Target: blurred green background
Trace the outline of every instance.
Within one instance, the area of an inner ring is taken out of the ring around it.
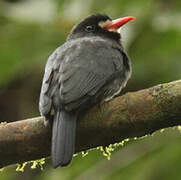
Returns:
[[[147,1],[141,0],[134,1],[120,0],[114,0],[110,1],[106,0],[33,0],[0,0],[0,115],[1,113],[0,121],[7,121],[7,122],[39,116],[38,107],[38,102],[41,83],[45,64],[48,57],[54,49],[62,44],[65,40],[72,26],[88,15],[95,13],[103,13],[107,14],[113,18],[130,15],[135,16],[137,19],[128,24],[121,29],[122,41],[128,53],[132,60],[133,73],[124,92],[137,90],[153,86],[158,84],[180,79],[181,71],[181,0],[151,0]],[[4,169],[0,174],[0,180],[28,180],[32,179],[39,180],[70,180],[74,179],[79,180],[110,180],[108,179],[117,180],[121,179],[130,180],[160,180],[181,179],[181,136],[177,128],[170,128],[162,133],[158,132],[152,136],[134,141],[130,141],[123,146],[118,148],[112,153],[111,160],[108,161],[99,150],[90,151],[88,155],[83,158],[79,155],[74,158],[71,166],[67,168],[52,169],[49,160],[47,160],[43,171],[39,169],[31,170],[29,166],[26,167],[24,173],[16,172],[16,167],[12,166]]]

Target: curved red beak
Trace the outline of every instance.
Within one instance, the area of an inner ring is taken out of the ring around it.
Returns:
[[[128,22],[134,19],[136,19],[136,18],[132,16],[129,16],[125,17],[113,20],[104,28],[108,30],[112,29],[116,29],[117,30],[122,26]]]

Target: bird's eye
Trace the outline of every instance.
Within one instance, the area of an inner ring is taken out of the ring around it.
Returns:
[[[86,26],[85,30],[88,32],[93,32],[95,30],[95,26],[89,26],[91,25],[87,26]]]

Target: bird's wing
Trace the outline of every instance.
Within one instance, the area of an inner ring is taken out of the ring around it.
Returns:
[[[57,48],[49,57],[47,63],[45,67],[45,70],[43,79],[41,89],[39,103],[39,108],[40,114],[44,116],[50,113],[52,105],[52,99],[49,93],[47,92],[50,92],[50,83],[52,82],[54,73],[53,74],[53,69],[54,65],[56,62],[57,56],[58,58],[58,53],[57,53],[59,48]]]
[[[50,108],[52,101],[55,106],[65,105],[73,103],[74,105],[69,108],[71,110],[78,107],[80,102],[79,101],[81,98],[81,102],[86,101],[88,97],[95,95],[98,91],[113,75],[119,71],[123,71],[123,59],[122,55],[118,49],[112,47],[104,42],[96,42],[93,47],[92,42],[88,41],[83,43],[77,44],[72,47],[70,52],[65,52],[60,56],[54,57],[54,64],[50,59],[47,64],[44,77],[41,94],[43,94],[42,99],[40,95],[40,102],[42,101],[46,107],[46,111]],[[66,49],[69,51],[70,47]]]

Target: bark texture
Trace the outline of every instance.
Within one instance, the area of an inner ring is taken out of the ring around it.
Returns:
[[[78,120],[76,143],[76,152],[100,146],[104,146],[124,140],[126,138],[139,137],[148,134],[150,134],[159,129],[180,125],[181,125],[181,80],[159,85],[154,87],[134,92],[128,93],[122,96],[116,98],[111,101],[105,103],[101,106],[96,106],[88,111],[81,114]],[[45,128],[43,124],[43,117],[35,117],[37,118],[28,119],[16,122],[4,124],[0,124],[0,168],[11,164],[20,163],[31,160],[39,159],[50,155],[51,136],[51,132],[50,128]]]

